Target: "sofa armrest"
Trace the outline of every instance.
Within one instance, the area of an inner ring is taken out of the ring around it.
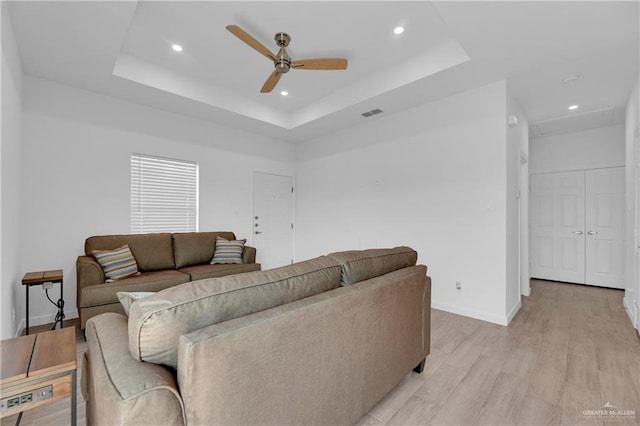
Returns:
[[[76,262],[77,284],[78,291],[86,286],[91,285],[104,283],[106,279],[104,272],[102,268],[93,257],[87,256],[79,256]]]
[[[106,279],[103,269],[96,261],[93,257],[87,256],[79,256],[76,261],[76,291],[77,295],[76,299],[78,310],[80,313],[81,292],[83,288],[92,285],[104,283]]]
[[[256,263],[256,248],[248,246],[245,245],[242,256],[242,260],[244,264]]]
[[[183,403],[172,370],[164,366],[136,361],[129,352],[127,318],[122,315],[114,313],[106,313],[90,319],[87,323],[85,332],[88,346],[88,370],[86,387],[91,408],[87,424],[98,425],[139,425],[146,424],[185,425]]]

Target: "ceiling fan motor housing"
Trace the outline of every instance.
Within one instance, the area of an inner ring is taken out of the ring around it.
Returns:
[[[276,71],[280,73],[287,73],[291,66],[291,60],[284,47],[282,45],[277,55],[277,59],[274,63]],[[287,35],[283,33],[279,33],[279,34]],[[278,33],[276,36],[276,41],[277,39]],[[288,40],[287,43],[288,45]]]

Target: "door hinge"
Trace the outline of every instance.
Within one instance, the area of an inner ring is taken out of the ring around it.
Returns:
[[[292,186],[291,188],[291,192],[293,193],[294,192],[294,188]]]
[[[291,223],[291,229],[294,229],[294,225],[295,224]]]

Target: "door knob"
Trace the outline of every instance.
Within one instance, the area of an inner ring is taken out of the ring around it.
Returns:
[[[255,234],[261,234],[263,233],[259,231],[255,231]]]
[[[590,235],[596,235],[599,233],[596,231],[588,231],[587,234]]]
[[[583,231],[573,231],[573,233],[579,235],[583,234]]]

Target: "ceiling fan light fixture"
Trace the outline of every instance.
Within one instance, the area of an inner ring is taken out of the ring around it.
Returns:
[[[394,28],[393,32],[395,35],[399,35],[403,33],[404,31],[404,27],[400,26],[398,26]]]
[[[181,45],[177,44],[172,44],[172,50],[173,50],[177,52],[181,52],[183,51],[183,47]]]

